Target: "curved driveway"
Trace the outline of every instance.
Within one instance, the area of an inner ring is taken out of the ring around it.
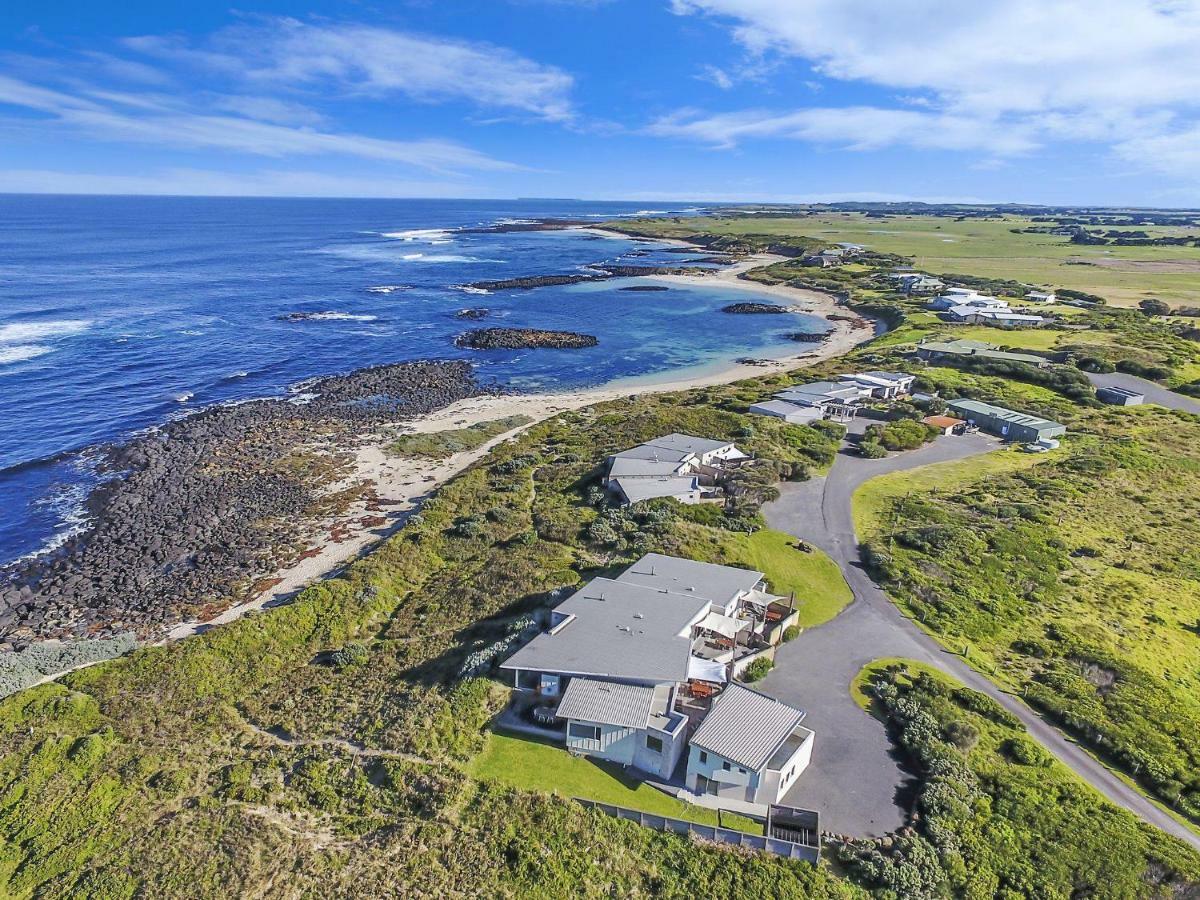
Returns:
[[[817,734],[813,762],[786,797],[785,803],[821,810],[824,830],[859,835],[879,835],[904,823],[904,779],[883,728],[856,705],[848,692],[851,682],[865,664],[882,657],[902,657],[929,663],[970,687],[992,697],[1021,719],[1031,735],[1114,803],[1200,850],[1200,838],[1106,769],[1102,764],[1013,696],[1006,693],[940,645],[900,612],[862,568],[851,513],[851,497],[858,486],[875,476],[983,453],[999,445],[994,439],[977,435],[942,437],[920,449],[873,461],[843,450],[826,477],[782,486],[780,499],[763,508],[769,526],[819,546],[841,566],[854,596],[853,603],[831,622],[806,632],[779,650],[776,667],[761,686],[765,692],[808,711],[806,723]]]

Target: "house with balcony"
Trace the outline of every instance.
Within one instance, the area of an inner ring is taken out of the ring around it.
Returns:
[[[770,594],[761,572],[648,553],[615,579],[595,578],[550,611],[548,627],[502,663],[501,670],[511,674],[516,692],[515,707],[524,708],[561,739],[570,752],[632,766],[657,778],[669,779],[683,757],[688,737],[729,682],[739,662],[767,649],[793,615],[794,600]]]
[[[687,504],[722,500],[721,482],[728,473],[750,457],[730,442],[672,433],[608,457],[603,484],[624,506],[643,501],[668,497]]]

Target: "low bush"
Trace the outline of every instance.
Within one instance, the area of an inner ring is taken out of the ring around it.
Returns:
[[[772,669],[774,665],[773,661],[769,658],[765,657],[758,657],[750,662],[746,667],[740,676],[740,680],[747,683],[753,683],[761,680],[766,677]]]

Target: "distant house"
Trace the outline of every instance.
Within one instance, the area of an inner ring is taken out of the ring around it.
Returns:
[[[691,738],[687,761],[686,786],[691,792],[758,804],[777,804],[811,762],[814,734],[802,725],[806,713],[741,685],[731,685],[724,692]]]
[[[949,358],[973,357],[999,361],[1016,362],[1044,368],[1050,365],[1050,360],[1033,354],[1014,352],[1000,351],[992,344],[984,342],[964,339],[945,342],[937,341],[926,341],[917,345],[916,350],[918,357],[931,361],[937,361]]]
[[[927,304],[927,308],[936,311],[950,311],[961,308],[986,309],[1006,309],[1009,305],[1007,301],[988,295],[981,294],[971,289],[957,288],[950,288]]]
[[[718,482],[726,468],[750,458],[732,443],[673,433],[647,442],[609,457],[603,484],[626,505],[657,498],[673,498],[683,503],[694,504],[709,498],[716,498]]]
[[[1035,291],[1030,291],[1025,294],[1024,301],[1032,303],[1055,303],[1057,299],[1055,292]]]
[[[756,404],[748,410],[754,414],[778,417],[790,422],[802,423],[827,418],[844,421],[856,417],[860,402],[867,399],[894,399],[909,392],[916,377],[908,374],[880,371],[840,375],[838,381],[819,381],[793,386],[775,394],[773,400]]]
[[[825,418],[823,410],[817,406],[804,406],[777,399],[773,399],[755,404],[749,407],[749,414],[779,418],[789,423],[796,424],[805,424]]]
[[[969,324],[984,325],[1015,328],[1022,327],[1040,327],[1046,323],[1047,319],[1041,316],[1014,312],[1007,309],[981,309],[968,306],[960,306],[950,310],[948,314],[957,321]]]
[[[1040,417],[969,399],[960,399],[947,402],[948,409],[969,423],[988,433],[1013,441],[1033,443],[1066,434],[1066,426]]]
[[[944,283],[936,278],[918,273],[904,275],[899,279],[902,292],[909,295],[927,295],[936,293],[944,288]]]
[[[839,376],[839,380],[843,383],[856,385],[862,390],[868,391],[868,396],[880,399],[894,399],[899,396],[908,394],[915,379],[914,375],[882,371],[872,371],[864,373],[851,374]]]

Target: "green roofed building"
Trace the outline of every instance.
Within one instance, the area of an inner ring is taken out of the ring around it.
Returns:
[[[937,341],[927,341],[917,345],[917,353],[922,359],[935,360],[947,357],[967,357],[1000,361],[1022,363],[1042,368],[1050,365],[1050,360],[1034,354],[1004,351],[999,350],[994,345],[979,341],[964,339],[943,342]]]
[[[947,402],[947,409],[984,431],[1012,441],[1032,443],[1060,436],[1066,432],[1066,426],[1050,420],[974,400],[960,399]]]

